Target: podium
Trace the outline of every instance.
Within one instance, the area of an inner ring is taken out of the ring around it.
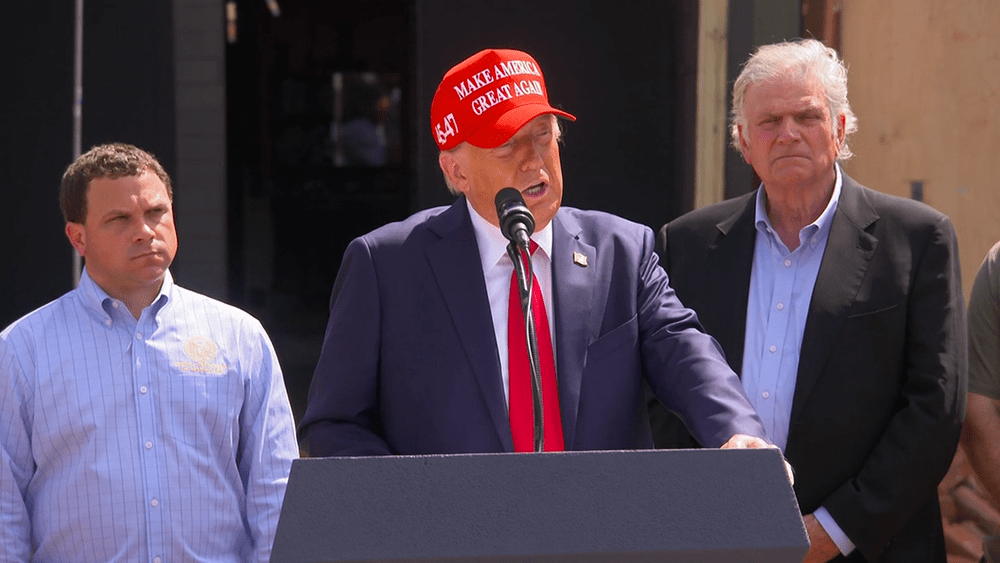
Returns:
[[[801,562],[809,548],[807,536],[778,450],[661,450],[295,459],[279,520],[271,561],[281,563],[362,562],[598,562],[770,563]]]

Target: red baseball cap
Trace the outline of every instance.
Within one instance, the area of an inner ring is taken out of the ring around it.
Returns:
[[[517,50],[487,49],[473,55],[452,68],[444,76],[435,93],[431,106],[431,131],[440,150],[448,150],[464,142],[483,148],[493,148],[501,145],[529,121],[542,114],[554,114],[575,121],[576,117],[549,105],[544,79],[537,62],[527,53]]]

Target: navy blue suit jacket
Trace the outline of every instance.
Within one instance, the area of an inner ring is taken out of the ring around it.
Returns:
[[[461,197],[454,205],[420,212],[402,222],[387,225],[353,241],[346,251],[331,297],[330,318],[301,428],[312,456],[513,452],[493,324],[476,239],[465,200]],[[714,340],[703,332],[693,312],[679,304],[658,262],[652,230],[608,214],[561,208],[553,220],[553,283],[558,384],[565,442],[567,450],[635,449],[653,447],[644,400],[643,377],[661,400],[684,419],[704,444],[718,447],[736,432],[765,437],[761,424]],[[586,267],[573,263],[574,251],[587,256]]]

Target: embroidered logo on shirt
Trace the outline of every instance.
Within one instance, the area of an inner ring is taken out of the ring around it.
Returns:
[[[214,341],[202,336],[193,336],[183,342],[183,352],[193,361],[187,362],[174,362],[172,365],[184,372],[218,375],[222,375],[228,371],[228,366],[220,363],[211,363],[218,353],[219,347]]]

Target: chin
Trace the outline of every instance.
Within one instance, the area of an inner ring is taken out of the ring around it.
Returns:
[[[149,266],[142,269],[139,273],[139,277],[146,280],[151,283],[157,282],[163,279],[167,270],[167,265],[157,265],[155,266]]]
[[[546,208],[546,210],[535,212],[533,211],[536,223],[535,231],[541,230],[553,220],[557,207],[553,209]]]

